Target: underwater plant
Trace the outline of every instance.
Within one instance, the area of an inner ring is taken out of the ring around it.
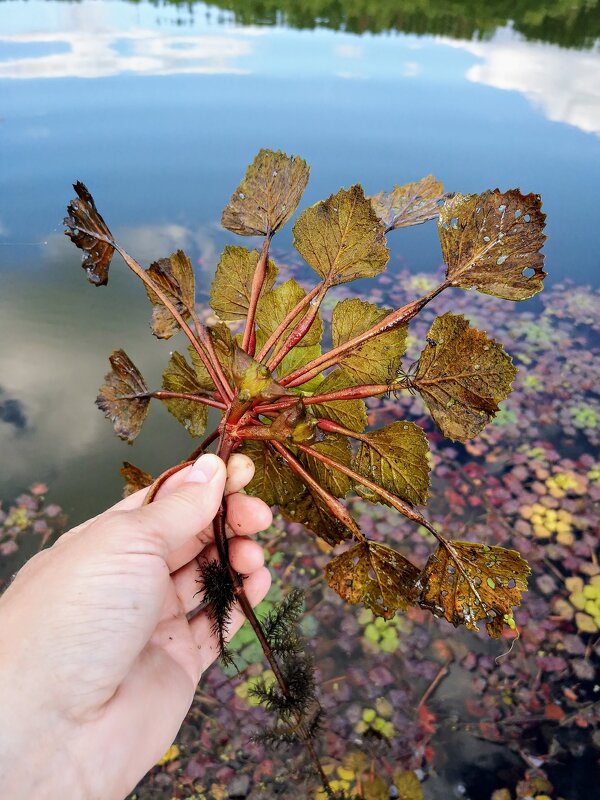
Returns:
[[[342,546],[324,569],[328,585],[349,603],[362,603],[376,616],[388,619],[412,605],[476,631],[482,621],[493,638],[515,625],[513,611],[527,587],[528,565],[514,549],[448,539],[416,509],[427,501],[430,467],[426,435],[416,423],[402,420],[368,431],[365,399],[419,392],[442,435],[461,442],[475,437],[491,421],[511,389],[516,370],[502,346],[459,315],[448,312],[433,321],[418,360],[404,364],[409,322],[439,294],[455,286],[515,301],[528,299],[543,288],[544,219],[539,195],[491,190],[475,195],[448,194],[433,176],[367,198],[356,184],[301,212],[293,226],[294,246],[320,279],[308,292],[292,278],[277,286],[277,268],[268,254],[273,237],[295,212],[308,180],[309,167],[301,158],[261,149],[223,211],[222,225],[238,235],[264,237],[261,251],[228,244],[219,259],[209,301],[219,323],[203,325],[196,308],[195,278],[190,260],[181,250],[144,268],[115,241],[86,187],[78,181],[65,221],[66,233],[83,252],[83,264],[91,284],[105,286],[115,250],[145,285],[152,308],[152,332],[159,338],[169,338],[181,330],[189,340],[188,357],[174,351],[165,369],[161,389],[151,390],[123,349],[114,352],[96,404],[113,423],[116,434],[129,443],[139,434],[152,398],[162,401],[193,437],[205,435],[211,407],[223,412],[219,423],[191,455],[156,478],[127,462],[122,470],[129,491],[150,486],[145,502],[152,502],[162,483],[216,441],[216,452],[226,461],[235,450],[253,459],[256,471],[247,491],[278,507],[286,519],[301,523],[330,547]],[[273,680],[253,684],[252,691],[279,719],[262,737],[277,745],[301,740],[306,746],[328,797],[342,797],[322,769],[314,744],[323,716],[317,697],[313,665],[295,628],[302,611],[302,597],[294,590],[260,620],[245,596],[242,580],[229,563],[225,498],[214,524],[218,560],[199,563],[199,584],[226,662],[230,659],[224,633],[233,605],[238,602],[261,643]],[[383,272],[390,257],[385,237],[394,230],[437,219],[446,273],[441,283],[399,309],[386,309],[353,297],[335,304],[325,341],[320,309],[330,288]],[[366,537],[342,500],[352,495],[389,506],[430,533],[438,544],[422,570],[395,549]]]

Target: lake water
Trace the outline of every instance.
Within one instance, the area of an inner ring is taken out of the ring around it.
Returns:
[[[0,4],[0,496],[7,497],[35,480],[44,480],[74,521],[99,510],[120,495],[119,466],[124,457],[156,472],[190,450],[185,434],[162,407],[152,411],[149,425],[132,449],[117,440],[93,403],[110,351],[122,345],[150,379],[158,377],[171,343],[157,343],[149,333],[146,295],[116,261],[108,289],[92,289],[79,267],[80,255],[62,234],[61,223],[74,179],[89,185],[107,222],[135,256],[145,262],[183,246],[197,266],[206,289],[222,246],[234,238],[218,227],[221,210],[250,160],[261,146],[301,154],[313,167],[303,206],[359,180],[369,193],[433,173],[451,190],[474,192],[497,186],[541,193],[548,218],[547,266],[551,282],[567,276],[599,285],[598,188],[600,181],[600,84],[599,7],[589,2],[555,14],[516,2],[512,22],[501,3],[487,5],[481,22],[472,9],[431,4],[404,14],[382,3],[372,17],[360,11],[336,17],[323,2],[323,15],[303,11],[303,3],[227,4],[221,9],[200,4],[180,5],[85,0],[77,3],[12,0]],[[417,270],[439,267],[440,255],[435,226],[429,225],[393,236],[391,271],[400,265]],[[279,236],[279,250],[291,247],[289,229]]]

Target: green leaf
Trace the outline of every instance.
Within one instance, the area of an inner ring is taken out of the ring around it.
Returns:
[[[472,630],[479,630],[477,623],[485,620],[488,633],[494,638],[498,638],[507,624],[512,620],[512,609],[521,604],[521,593],[527,590],[527,576],[531,573],[528,564],[516,551],[496,546],[489,546],[478,543],[453,541],[440,544],[436,552],[431,555],[419,579],[421,590],[419,604],[438,616],[442,616],[455,626],[462,624]]]
[[[363,431],[367,425],[366,407],[363,400],[352,400],[332,401],[311,404],[312,413],[317,417],[331,421],[341,425],[348,429],[359,433]],[[338,368],[330,373],[319,385],[317,391],[319,395],[330,393],[354,385],[351,377]]]
[[[427,337],[428,343],[421,354],[416,374],[411,383],[421,394],[434,420],[444,435],[448,438],[463,441],[477,436],[499,410],[498,404],[511,392],[511,385],[517,371],[500,344],[488,338],[484,332],[471,328],[468,321],[461,315],[448,313],[434,320]]]
[[[340,471],[328,466],[309,454],[304,454],[302,458],[308,470],[321,485],[325,489],[336,497],[344,497],[352,489],[352,483],[349,477]],[[316,451],[333,459],[344,466],[350,467],[352,456],[352,452],[347,438],[336,434],[329,434],[323,441],[315,443],[310,446]]]
[[[431,174],[420,180],[395,187],[389,193],[381,192],[369,198],[377,215],[382,221],[387,231],[403,227],[421,224],[439,216],[441,202],[445,197],[442,183],[436,179]]]
[[[366,342],[341,358],[339,365],[352,379],[352,385],[386,383],[394,379],[401,364],[401,358],[405,351],[408,325],[404,325],[393,329]],[[332,316],[332,341],[334,349],[370,329],[388,315],[389,310],[379,308],[374,304],[356,299],[348,299],[340,302],[335,306]]]
[[[306,292],[294,279],[290,279],[280,286],[270,291],[263,291],[259,300],[256,313],[256,322],[260,329],[265,334],[264,341],[275,331],[278,326],[305,296]],[[309,330],[300,342],[297,347],[306,347],[314,345],[320,342],[323,331],[323,324],[318,314]],[[295,317],[281,337],[281,341],[284,342],[295,325],[306,312],[306,309]]]
[[[115,249],[111,233],[96,207],[92,196],[85,185],[79,181],[72,185],[78,196],[70,202],[67,211],[68,216],[64,220],[65,234],[69,236],[74,244],[85,253],[82,262],[82,266],[86,271],[89,281],[96,286],[106,285],[108,281],[108,274],[111,261]]]
[[[321,345],[317,343],[311,346],[297,346],[287,353],[273,373],[279,380],[299,368],[321,355]],[[323,379],[322,373],[318,375],[296,389],[302,389],[303,393],[315,391],[320,385]],[[256,332],[256,346],[257,352],[261,350],[267,338],[266,334],[259,328]],[[241,341],[241,335],[237,338]]]
[[[308,347],[294,347],[284,358],[281,362],[276,371],[278,376],[282,378],[293,372],[297,369],[304,366],[321,355],[321,347],[318,343]],[[302,390],[302,392],[311,392],[317,390],[322,383],[323,379],[322,374],[318,375],[296,388]]]
[[[331,588],[350,604],[361,602],[376,615],[390,620],[398,610],[404,610],[416,602],[416,582],[419,576],[419,570],[403,556],[388,546],[370,541],[364,541],[356,545],[330,561],[325,568],[325,576]]]
[[[186,321],[195,305],[195,281],[192,265],[190,260],[183,251],[179,250],[167,258],[161,259],[151,264],[147,271],[148,275],[152,280],[166,295]],[[179,324],[159,298],[150,288],[146,287],[147,294],[153,306],[152,331],[157,338],[167,339],[174,335],[180,328]]]
[[[148,410],[150,400],[148,388],[140,372],[123,350],[115,350],[109,358],[112,370],[105,377],[105,382],[100,389],[96,404],[105,415],[113,424],[115,432],[120,438],[131,444],[140,431]]]
[[[533,194],[523,195],[516,189],[503,193],[496,189],[477,195],[457,194],[446,202],[440,211],[438,226],[444,260],[447,265],[446,275],[453,285],[464,289],[475,288],[484,293],[511,300],[524,300],[541,291],[546,274],[543,270],[544,256],[539,252],[546,238],[544,233],[545,217],[541,210],[541,197]]]
[[[154,481],[153,476],[129,462],[124,461],[120,473],[125,480],[125,484],[122,497],[126,497],[138,491],[151,485]]]
[[[224,250],[218,263],[216,273],[211,287],[210,304],[217,315],[223,320],[239,320],[246,319],[248,312],[253,278],[260,255],[258,250],[251,251],[244,247],[227,245]],[[268,260],[263,292],[269,291],[274,284],[277,276],[277,268],[271,259]]]
[[[391,493],[412,504],[425,504],[428,494],[430,468],[428,458],[429,451],[427,437],[419,426],[411,422],[398,421],[382,428],[363,434],[360,438],[360,445],[352,468]],[[378,495],[377,501],[384,502]]]
[[[362,277],[372,277],[380,273],[385,267],[389,258],[389,254],[385,241],[384,227],[366,198],[360,185],[356,185],[347,190],[341,188],[337,194],[303,211],[294,225],[294,246],[311,267],[330,285],[336,285]]]
[[[270,235],[284,225],[294,212],[308,181],[309,167],[303,159],[295,156],[288,156],[280,151],[261,149],[247,170],[244,178],[233,194],[223,213],[221,222],[226,229],[241,235]]]
[[[255,465],[255,472],[252,479],[245,489],[248,494],[259,497],[269,506],[277,505],[281,506],[303,494],[305,490],[304,484],[289,468],[285,460],[265,442],[247,441],[238,450],[251,458]]]
[[[332,514],[318,495],[303,485],[304,491],[289,498],[284,504],[280,504],[280,509],[282,513],[288,520],[302,524],[331,546],[335,545],[352,538],[352,532]]]
[[[203,364],[197,360],[192,367],[180,353],[173,352],[163,374],[162,386],[165,391],[178,392],[189,394],[205,394],[208,390],[207,374]],[[186,399],[172,398],[163,400],[169,411],[186,429],[193,436],[197,437],[202,435],[205,431],[208,419],[208,410],[206,405]],[[196,351],[191,348],[192,358],[197,357]],[[195,369],[198,362],[201,368],[200,373]]]

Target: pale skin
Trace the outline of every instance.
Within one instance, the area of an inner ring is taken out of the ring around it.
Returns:
[[[247,537],[269,526],[272,511],[259,499],[239,493],[252,477],[254,466],[246,456],[233,455],[227,467],[216,455],[206,454],[192,466],[169,478],[152,504],[142,506],[146,490],[135,493],[107,511],[64,534],[54,546],[36,555],[22,568],[0,600],[0,797],[20,800],[122,800],[171,745],[192,702],[199,679],[218,654],[207,613],[202,610],[188,621],[187,615],[199,605],[196,558],[216,558],[212,524],[224,492],[228,495],[228,522],[231,564],[245,577],[245,592],[254,605],[267,593],[271,580],[259,545]],[[236,606],[228,633],[231,637],[245,619]]]

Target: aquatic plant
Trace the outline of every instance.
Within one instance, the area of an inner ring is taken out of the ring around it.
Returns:
[[[348,603],[361,603],[384,620],[409,607],[419,607],[476,631],[481,621],[493,638],[514,627],[513,611],[527,585],[528,565],[517,552],[492,544],[451,540],[415,508],[428,499],[430,465],[427,440],[420,426],[403,419],[367,432],[367,401],[404,392],[421,397],[442,435],[461,442],[477,436],[499,411],[499,404],[509,394],[516,370],[502,346],[452,311],[433,319],[416,362],[405,364],[409,322],[443,292],[455,286],[510,300],[524,300],[542,290],[544,217],[539,196],[513,190],[449,195],[432,176],[368,198],[357,184],[301,212],[293,228],[295,248],[321,280],[307,292],[293,278],[276,287],[277,268],[269,255],[272,238],[296,210],[310,171],[303,159],[261,149],[223,212],[222,225],[240,236],[263,236],[261,251],[227,245],[219,261],[210,294],[210,306],[221,321],[212,326],[202,323],[195,304],[195,280],[190,260],[181,250],[144,268],[115,241],[86,187],[78,181],[65,223],[67,236],[84,252],[83,265],[92,285],[106,285],[115,250],[144,285],[153,308],[152,331],[159,338],[169,338],[181,330],[189,340],[189,358],[173,352],[164,373],[161,389],[151,390],[124,350],[115,351],[97,402],[121,438],[131,443],[139,433],[152,398],[159,399],[194,437],[205,434],[209,407],[222,411],[221,422],[190,456],[155,479],[127,462],[123,470],[129,491],[150,485],[145,502],[152,502],[164,481],[216,441],[218,454],[226,461],[234,450],[249,454],[257,469],[247,491],[278,507],[285,518],[302,524],[331,547],[346,547],[324,566],[328,584]],[[242,579],[230,566],[225,528],[226,499],[214,523],[218,560],[201,563],[199,580],[225,663],[231,660],[223,632],[234,602],[239,603],[257,636],[275,680],[255,682],[251,690],[279,720],[260,735],[277,745],[302,740],[306,746],[328,797],[336,796],[313,745],[324,716],[316,695],[312,662],[296,629],[303,603],[293,591],[260,620],[245,596]],[[319,311],[330,289],[358,278],[379,276],[390,259],[385,236],[397,229],[437,219],[446,276],[422,296],[392,310],[351,296],[334,305],[328,332],[332,347],[322,349],[324,325]],[[434,537],[438,546],[421,569],[388,544],[366,536],[342,499],[354,494],[369,502],[387,505]]]

